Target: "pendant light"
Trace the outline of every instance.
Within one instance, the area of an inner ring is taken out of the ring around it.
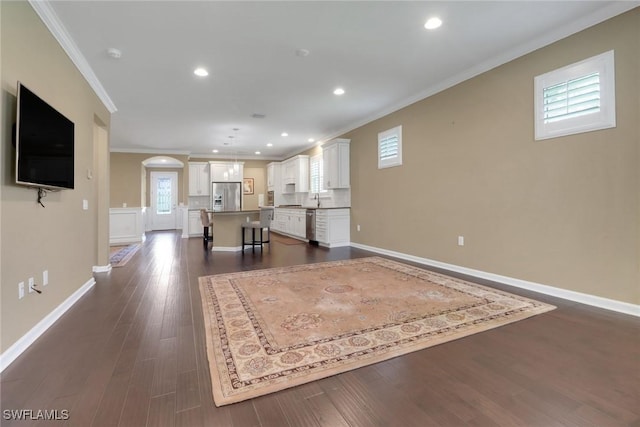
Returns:
[[[236,176],[239,174],[239,165],[237,157],[237,150],[236,148],[235,155],[235,160],[233,165],[233,169]],[[237,133],[239,129],[238,128],[234,128],[234,133],[236,141],[237,141]]]

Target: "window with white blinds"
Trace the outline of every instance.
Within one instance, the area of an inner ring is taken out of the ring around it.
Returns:
[[[545,139],[607,128],[615,127],[615,108],[614,55],[613,50],[551,72],[535,78],[536,121],[535,134],[536,140]]]
[[[543,89],[544,115],[544,119],[545,123],[551,123],[557,121],[593,113],[600,111],[600,77],[598,71],[591,74],[560,83]]]
[[[327,190],[323,190],[323,156],[320,154],[310,158],[309,168],[310,166],[310,193],[319,193]]]
[[[378,134],[378,169],[402,165],[402,126],[398,126]]]

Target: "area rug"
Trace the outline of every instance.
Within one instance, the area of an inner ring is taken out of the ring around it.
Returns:
[[[140,244],[132,244],[125,246],[116,246],[110,248],[110,263],[112,267],[121,267],[127,264],[128,261],[133,257],[140,247]]]
[[[526,298],[378,257],[358,259],[199,277],[214,402],[219,406],[241,401],[326,377],[500,326],[551,310],[556,307]]]

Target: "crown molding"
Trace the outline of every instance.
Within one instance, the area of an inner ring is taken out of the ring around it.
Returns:
[[[102,85],[89,64],[64,26],[51,6],[49,0],[28,0],[31,6],[57,41],[83,76],[110,113],[114,113],[118,110]]]
[[[278,161],[282,160],[282,157],[273,156],[251,155],[241,155],[217,154],[210,154],[192,153],[188,156],[191,158],[203,159],[222,160],[247,160],[270,161]]]
[[[543,36],[529,41],[472,67],[391,106],[377,112],[363,119],[324,135],[321,139],[326,141],[343,136],[345,134],[406,107],[436,94],[490,70],[558,41],[640,6],[640,1],[617,1],[569,24],[559,27]]]
[[[121,153],[144,154],[167,155],[184,155],[188,156],[191,155],[191,151],[179,150],[173,150],[151,149],[124,148],[110,147],[110,152],[115,153]]]

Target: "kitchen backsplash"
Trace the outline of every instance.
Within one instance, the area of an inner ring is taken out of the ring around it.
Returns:
[[[189,208],[193,209],[196,208],[210,208],[209,203],[210,205],[210,200],[209,196],[189,196]]]
[[[350,189],[339,189],[337,190],[328,190],[327,192],[321,193],[320,200],[320,207],[328,208],[339,207],[351,207],[351,201],[350,196],[351,194]],[[316,193],[295,193],[293,194],[283,194],[283,198],[284,202],[281,204],[292,205],[301,205],[305,207],[317,207],[317,200],[314,198]]]

